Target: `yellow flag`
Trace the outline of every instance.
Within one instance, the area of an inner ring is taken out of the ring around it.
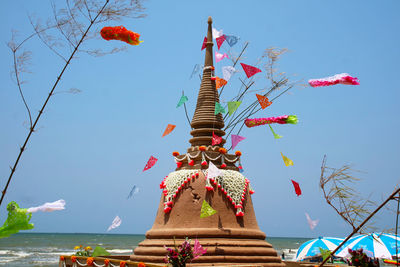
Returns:
[[[293,161],[291,160],[287,157],[282,154],[282,153],[281,151],[281,155],[283,159],[285,165],[288,166],[293,166]]]
[[[217,211],[212,208],[204,199],[203,201],[201,211],[200,218],[203,218],[208,217],[216,213]]]

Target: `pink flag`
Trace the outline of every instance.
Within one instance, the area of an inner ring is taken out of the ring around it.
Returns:
[[[308,214],[309,213],[305,213],[307,221],[311,230],[313,230],[317,225],[319,221],[319,219],[316,220],[312,220]]]
[[[153,167],[157,161],[158,159],[152,156],[151,156],[143,170],[143,172]]]
[[[298,183],[295,181],[291,179],[293,185],[295,190],[295,194],[296,192],[297,196],[300,196],[302,193],[300,188],[299,183]]]
[[[229,58],[227,54],[226,53],[222,54],[221,54],[216,51],[215,52],[215,58],[216,62],[218,62],[222,60],[224,58]]]
[[[201,50],[205,49],[206,48],[207,38],[208,37],[204,37],[204,39]]]
[[[218,50],[219,50],[221,46],[226,39],[225,40],[225,35],[221,35],[220,37],[216,38],[217,46],[218,46]]]
[[[222,137],[215,135],[213,131],[212,141],[212,145],[216,145],[221,143],[222,141]]]
[[[255,74],[259,72],[260,72],[262,71],[258,68],[242,63],[240,63],[246,74],[248,78],[249,78]]]
[[[315,87],[324,86],[328,86],[337,84],[354,85],[359,85],[359,80],[355,77],[353,77],[346,73],[341,73],[343,74],[336,74],[336,75],[324,78],[316,79],[311,79],[308,81],[310,85],[310,86]]]
[[[232,147],[233,150],[239,142],[245,139],[245,137],[237,135],[231,135]]]

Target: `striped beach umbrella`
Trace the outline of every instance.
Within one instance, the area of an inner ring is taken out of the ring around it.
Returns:
[[[296,256],[295,261],[300,261],[308,257],[311,257],[316,256],[321,254],[320,249],[321,248],[327,250],[333,251],[344,239],[340,238],[330,237],[318,237],[320,238],[310,240],[302,244],[299,248]]]
[[[392,256],[396,255],[396,239],[397,241],[397,254],[400,254],[400,237],[397,235],[389,233],[380,233],[382,234],[377,233],[376,235],[378,235],[383,244],[386,246]]]
[[[388,259],[392,259],[391,254],[388,248],[384,243],[380,236],[374,233],[370,234],[365,234],[356,236],[348,240],[344,246],[336,254],[336,256],[343,257],[350,257],[349,249],[356,250],[362,248],[366,255],[370,257]]]

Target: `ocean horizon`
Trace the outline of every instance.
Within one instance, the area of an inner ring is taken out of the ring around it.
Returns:
[[[145,234],[122,234],[100,233],[19,233],[6,238],[0,239],[0,266],[20,267],[31,266],[52,267],[58,266],[59,255],[71,255],[75,253],[74,247],[79,245],[92,247],[101,246],[114,255],[130,255],[140,242],[145,239]],[[313,238],[285,237],[267,237],[265,241],[270,242],[280,255],[284,252],[287,260],[293,256],[301,244]]]

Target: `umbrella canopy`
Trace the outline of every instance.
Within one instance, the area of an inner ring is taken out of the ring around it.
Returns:
[[[391,254],[389,250],[381,239],[377,234],[374,233],[370,234],[365,234],[356,236],[348,240],[341,250],[336,253],[336,256],[343,257],[350,257],[350,253],[349,253],[348,249],[356,250],[362,248],[365,253],[370,257],[378,258],[391,259]]]
[[[326,249],[332,251],[345,239],[340,238],[330,237],[318,237],[320,238],[310,240],[302,244],[299,248],[296,256],[295,261],[299,261],[302,260],[307,257],[311,257],[313,256],[320,255],[321,253],[319,248]]]
[[[382,234],[377,234],[382,242],[387,248],[392,256],[395,255],[396,255],[396,239],[397,241],[397,245],[398,249],[397,254],[399,254],[400,252],[400,238],[398,235],[387,233],[380,233]]]

